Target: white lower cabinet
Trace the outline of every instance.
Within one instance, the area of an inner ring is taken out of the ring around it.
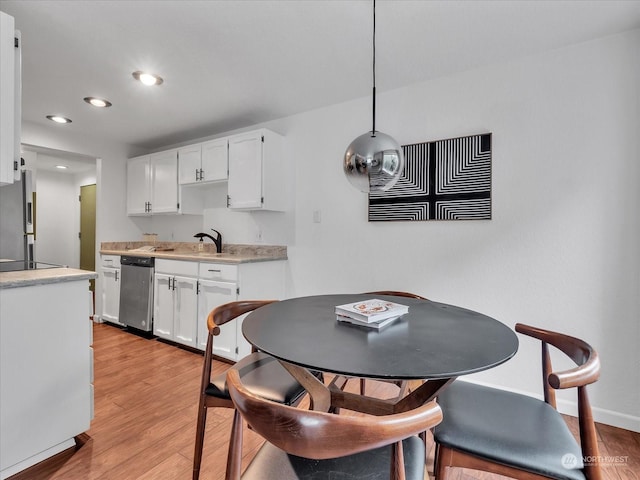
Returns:
[[[119,320],[120,288],[120,258],[116,255],[103,255],[101,258],[101,288],[102,312],[101,316],[102,321],[107,321],[114,324],[123,325]]]
[[[207,318],[209,313],[216,307],[223,304],[237,300],[237,287],[236,283],[223,282],[207,280],[199,280],[198,303],[198,316],[197,321],[198,327],[198,338],[197,347],[203,351],[206,347],[208,333]],[[235,359],[237,354],[236,349],[237,345],[235,328],[228,328],[222,327],[219,335],[215,337],[214,344],[213,353],[228,359]]]
[[[278,299],[285,297],[285,261],[266,261],[268,262],[242,263],[236,265],[226,264],[200,263],[199,272],[200,292],[198,302],[198,348],[202,349],[206,348],[207,324],[207,317],[210,311],[217,306],[231,301],[243,300]],[[229,324],[222,326],[220,334],[214,338],[213,354],[234,361],[239,360],[250,353],[251,347],[242,334],[242,325],[245,315],[234,320]]]
[[[120,279],[120,270],[113,268],[103,268],[102,273],[102,320],[117,324],[122,325],[119,321],[119,311]]]
[[[172,275],[159,273],[156,272],[154,276],[154,303],[153,326],[154,334],[162,338],[168,339],[172,339],[174,330],[173,324],[174,296],[173,292],[171,288]]]
[[[200,285],[198,303],[198,348],[205,350],[208,333],[207,319],[209,312],[218,306],[238,299],[238,272],[241,266],[228,264],[200,263],[198,275]],[[214,338],[213,353],[218,356],[234,361],[238,360],[238,346],[236,326],[237,321],[233,320],[231,324],[222,326],[219,334]]]
[[[206,348],[208,332],[207,321],[208,314],[217,306],[233,301],[245,299],[278,299],[284,297],[285,261],[274,261],[234,264],[222,264],[156,259],[154,283],[154,334],[159,337],[202,350]],[[242,334],[243,316],[222,327],[219,335],[215,337],[213,353],[218,356],[235,362],[250,353],[251,347]]]
[[[156,272],[154,276],[154,335],[189,346],[195,347],[197,340],[197,290],[198,282],[196,277],[197,271],[197,263],[167,260],[156,260]],[[194,276],[186,276],[190,274]]]

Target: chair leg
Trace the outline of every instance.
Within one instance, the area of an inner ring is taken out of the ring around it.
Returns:
[[[365,379],[361,378],[360,381],[360,395],[363,395],[364,397],[365,391]]]
[[[207,413],[207,409],[201,402],[198,413],[196,435],[193,468],[193,473],[192,480],[198,480],[199,478],[202,457]]]
[[[243,423],[242,418],[238,411],[234,409],[234,415],[233,419],[228,452],[227,459],[226,480],[239,480],[241,472],[243,433]]]
[[[401,440],[391,445],[392,453],[391,451],[390,479],[395,480],[405,480],[406,476],[404,460],[403,445]]]
[[[436,449],[434,470],[434,474],[435,480],[444,480],[446,479],[448,467],[451,463],[450,457],[452,452],[449,449],[438,444],[436,444]]]

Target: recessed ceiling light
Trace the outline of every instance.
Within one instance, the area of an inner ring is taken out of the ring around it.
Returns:
[[[135,79],[139,81],[148,86],[159,85],[163,83],[163,79],[159,75],[151,74],[140,71],[137,71],[132,74]]]
[[[70,123],[73,121],[70,119],[57,115],[47,115],[46,118],[57,123],[66,124],[66,123]]]
[[[96,107],[108,107],[112,106],[112,103],[104,99],[99,98],[95,97],[86,97],[85,96],[84,101]]]
[[[56,165],[55,168],[60,169],[67,169],[68,167],[64,165]]]

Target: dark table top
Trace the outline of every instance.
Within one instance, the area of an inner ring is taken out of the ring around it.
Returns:
[[[243,324],[243,334],[248,341],[259,349],[279,359],[304,367],[342,375],[386,379],[428,379],[449,378],[489,369],[510,359],[518,349],[518,338],[509,327],[490,317],[467,309],[426,300],[365,294],[343,294],[295,298],[272,303],[256,310],[247,316]],[[335,306],[372,298],[385,299],[410,306],[408,314],[379,331],[336,321]]]

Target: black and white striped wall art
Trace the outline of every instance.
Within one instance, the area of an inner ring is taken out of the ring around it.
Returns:
[[[436,220],[484,220],[491,219],[491,181],[492,133],[477,135],[402,146],[405,159],[405,167],[401,177],[395,186],[385,192],[370,192],[369,197],[369,221],[413,221]]]

